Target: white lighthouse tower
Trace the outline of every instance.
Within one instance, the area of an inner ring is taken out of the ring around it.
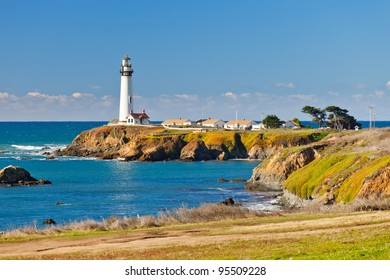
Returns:
[[[127,122],[127,117],[129,113],[129,109],[132,113],[133,109],[133,104],[132,81],[132,75],[133,71],[130,59],[127,54],[126,54],[122,61],[120,72],[121,74],[120,100],[119,117],[119,122]]]

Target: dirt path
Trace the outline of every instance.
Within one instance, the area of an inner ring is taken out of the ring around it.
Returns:
[[[258,223],[249,225],[239,225],[233,221],[231,227],[222,226],[202,227],[197,230],[195,225],[193,230],[183,229],[173,227],[166,229],[150,230],[124,231],[123,233],[107,234],[102,234],[101,236],[85,237],[56,237],[17,242],[0,242],[0,258],[8,258],[28,256],[38,257],[44,255],[57,255],[72,253],[87,252],[90,254],[107,250],[120,250],[124,249],[141,250],[181,245],[195,245],[222,244],[225,242],[235,240],[249,240],[260,239],[273,240],[283,238],[292,238],[315,234],[326,233],[330,234],[348,229],[355,229],[361,227],[370,227],[374,228],[380,225],[390,227],[390,211],[382,212],[347,214],[340,217],[328,217],[298,221],[276,222],[263,222],[260,218]]]

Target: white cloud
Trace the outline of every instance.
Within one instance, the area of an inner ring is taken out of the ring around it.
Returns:
[[[12,94],[10,94],[7,92],[0,92],[0,100],[2,103],[9,102],[14,102],[18,100],[20,99],[16,96]]]
[[[300,100],[298,101],[313,102],[317,102],[319,101],[317,97],[314,95],[307,95],[301,94],[297,94],[295,95],[289,95],[287,96],[291,99]]]
[[[357,84],[352,84],[352,87],[359,90],[366,88],[366,84],[362,83],[355,83]]]
[[[295,86],[294,83],[290,82],[279,82],[274,85],[277,87],[283,88],[287,88],[291,89],[296,87]]]
[[[384,91],[378,90],[374,92],[371,96],[372,97],[377,98],[381,98],[385,97],[385,95]]]
[[[249,97],[252,95],[249,93],[241,93],[240,96],[243,97]]]
[[[5,99],[9,97],[9,93],[5,92],[0,92],[0,99]]]
[[[386,83],[386,87],[390,90],[390,80]]]
[[[72,97],[75,98],[90,97],[94,97],[94,95],[92,94],[86,93],[74,92],[73,94],[72,92]]]
[[[198,96],[197,95],[183,94],[178,94],[174,96],[176,97],[183,100],[193,101],[197,100]]]
[[[75,98],[81,98],[82,96],[82,94],[78,92],[76,92],[71,95]]]
[[[356,95],[352,95],[352,96],[355,100],[359,102],[363,97],[363,95],[361,94],[354,94]]]
[[[337,92],[329,91],[328,94],[329,95],[337,97],[341,95]]]
[[[40,97],[45,98],[49,96],[47,94],[43,94],[38,92],[30,92],[26,94],[28,95],[26,96],[31,97],[35,97],[42,98]]]
[[[237,95],[232,92],[227,92],[222,95],[224,96],[231,99],[236,100],[237,99]]]

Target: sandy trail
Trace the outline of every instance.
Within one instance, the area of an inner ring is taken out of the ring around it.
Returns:
[[[234,225],[234,220],[231,227],[224,226],[202,227],[198,230],[178,229],[173,228],[155,230],[149,229],[110,234],[103,234],[100,236],[71,238],[58,237],[16,242],[0,242],[0,258],[7,258],[29,256],[35,256],[51,254],[57,255],[70,253],[85,252],[91,253],[100,251],[128,249],[135,250],[183,245],[194,245],[223,244],[224,242],[236,240],[249,240],[260,239],[273,240],[283,238],[295,238],[307,235],[324,233],[329,234],[350,229],[356,229],[360,227],[370,227],[374,228],[380,225],[390,227],[390,211],[383,212],[361,213],[347,215],[339,217],[326,217],[317,219],[298,221],[281,222],[277,223],[273,222],[268,222],[262,223],[260,218],[258,224],[252,225]]]

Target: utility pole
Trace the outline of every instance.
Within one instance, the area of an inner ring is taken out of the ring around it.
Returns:
[[[371,130],[372,126],[372,110],[374,107],[370,105],[368,108],[369,108],[369,112],[370,116],[369,121],[369,127]]]
[[[202,107],[201,122],[201,128],[203,126],[204,114],[204,103],[202,103]]]

